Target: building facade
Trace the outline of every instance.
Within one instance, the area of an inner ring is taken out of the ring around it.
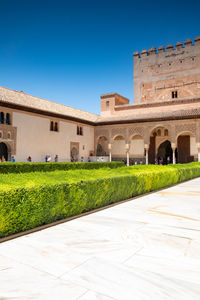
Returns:
[[[26,161],[30,155],[33,161],[44,161],[47,154],[54,158],[57,154],[60,161],[80,160],[87,161],[89,157],[93,158],[100,157],[109,158],[109,160],[125,160],[127,164],[134,163],[154,163],[158,161],[165,163],[184,163],[194,161],[200,161],[200,36],[193,41],[187,39],[184,44],[178,42],[175,46],[169,45],[165,48],[161,47],[134,53],[134,104],[130,104],[128,99],[116,93],[101,95],[101,114],[97,115],[31,96],[22,92],[17,92],[4,88],[0,88],[0,159],[3,155],[8,160],[14,155],[17,161]]]

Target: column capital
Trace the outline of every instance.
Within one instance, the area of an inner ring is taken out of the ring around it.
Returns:
[[[128,151],[130,150],[130,144],[126,143],[128,144],[125,144],[125,148],[127,152]]]
[[[111,150],[112,148],[112,144],[110,142],[108,145],[108,149]]]
[[[174,150],[176,149],[176,144],[175,143],[171,143],[171,147],[173,151]]]
[[[145,144],[144,146],[145,150],[148,150],[149,148],[149,144]]]

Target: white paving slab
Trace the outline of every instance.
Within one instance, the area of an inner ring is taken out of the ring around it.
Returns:
[[[173,300],[194,299],[200,300],[200,177],[188,182],[117,205],[108,209],[25,236],[0,244],[0,299],[23,299],[112,300],[169,299]]]

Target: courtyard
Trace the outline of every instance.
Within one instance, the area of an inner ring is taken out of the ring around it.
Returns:
[[[174,299],[199,299],[200,289],[200,217],[199,201],[200,197],[200,177],[178,185],[135,198],[77,219],[37,232],[18,238],[0,244],[0,299],[40,299],[97,300]]]

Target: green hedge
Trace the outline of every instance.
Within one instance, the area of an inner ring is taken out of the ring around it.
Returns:
[[[38,172],[43,172],[59,170],[65,170],[86,169],[97,169],[105,167],[114,168],[116,168],[124,166],[124,162],[72,162],[74,163],[68,162],[63,162],[57,163],[53,162],[47,163],[20,163],[7,162],[3,163],[0,163],[0,174],[17,173]]]
[[[123,175],[117,176],[116,173],[108,178],[89,180],[82,180],[72,183],[48,184],[27,188],[22,188],[14,189],[0,193],[0,237],[4,237],[15,233],[23,231],[64,218],[76,215],[101,207],[148,192],[152,191],[199,176],[200,176],[200,163],[193,164],[171,166],[146,166],[142,166],[118,169]],[[127,168],[127,174],[124,173]]]

